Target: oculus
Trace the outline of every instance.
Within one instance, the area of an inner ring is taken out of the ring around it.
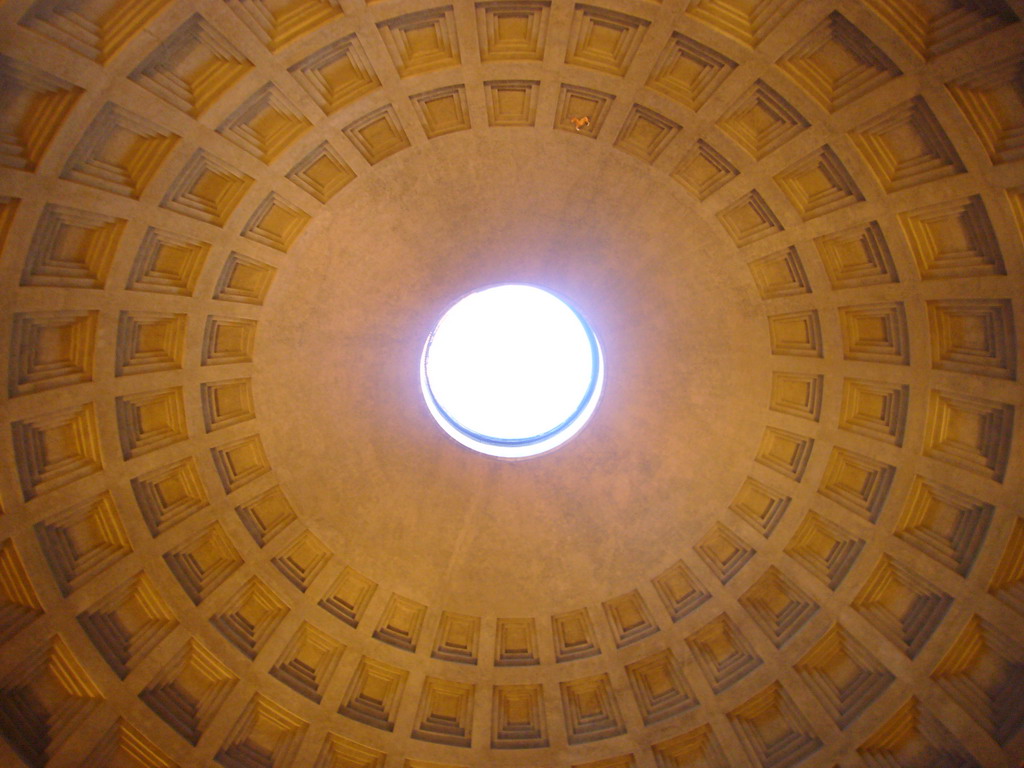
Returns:
[[[474,291],[455,302],[440,319],[428,338],[421,357],[420,374],[421,386],[428,409],[441,428],[456,441],[478,452],[502,458],[523,458],[538,455],[562,445],[581,430],[595,410],[603,384],[603,359],[597,338],[581,314],[552,292],[532,285],[505,284]]]

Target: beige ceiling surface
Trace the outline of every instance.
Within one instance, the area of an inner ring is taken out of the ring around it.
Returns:
[[[254,391],[260,408],[279,415],[263,431],[269,458],[313,529],[354,567],[420,601],[474,614],[490,614],[498,604],[518,615],[548,616],[631,589],[679,558],[663,541],[692,541],[731,500],[758,445],[757,423],[771,384],[767,336],[753,286],[745,293],[728,280],[745,265],[722,258],[716,236],[702,221],[679,215],[688,202],[669,178],[653,179],[632,161],[571,135],[549,135],[543,141],[520,141],[500,136],[463,142],[458,135],[376,174],[359,199],[312,224],[305,236],[310,244],[276,282],[260,321],[278,330],[257,340]],[[592,422],[568,448],[531,461],[514,462],[485,458],[450,440],[430,418],[419,390],[418,366],[426,332],[451,302],[472,289],[508,280],[541,284],[567,295],[594,325],[608,365],[603,400]],[[654,563],[636,552],[659,552]]]
[[[5,381],[0,465],[0,765],[109,767],[222,765],[228,768],[522,766],[526,768],[1017,766],[1024,757],[1024,505],[1019,338],[1024,223],[1024,6],[1017,0],[674,0],[435,2],[427,0],[66,0],[0,3],[0,374]],[[515,463],[483,457],[454,444],[429,420],[415,370],[426,334],[447,306],[470,289],[507,280],[541,284],[569,297],[597,330],[609,369],[594,420],[562,449]]]

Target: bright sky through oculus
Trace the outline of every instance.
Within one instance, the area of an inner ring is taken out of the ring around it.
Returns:
[[[469,294],[453,306],[439,322],[426,345],[421,375],[426,401],[442,427],[460,442],[493,455],[520,457],[546,451],[573,435],[594,409],[601,379],[600,354],[595,338],[580,316],[559,298],[540,288],[524,285],[501,285]]]

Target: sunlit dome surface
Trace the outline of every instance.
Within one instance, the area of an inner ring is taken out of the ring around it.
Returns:
[[[549,451],[578,432],[592,413],[598,399],[603,376],[601,353],[595,336],[581,316],[561,299],[541,288],[525,285],[502,285],[471,293],[452,306],[435,327],[425,346],[420,377],[426,402],[436,420],[454,439],[478,451],[501,457],[518,458]]]

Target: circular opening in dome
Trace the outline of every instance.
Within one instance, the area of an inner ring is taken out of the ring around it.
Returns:
[[[603,358],[595,335],[583,317],[565,301],[543,288],[509,283],[476,291],[457,301],[440,319],[425,343],[420,369],[421,386],[428,408],[439,425],[455,440],[477,451],[502,458],[524,458],[552,450],[579,432],[595,410],[603,382]]]

